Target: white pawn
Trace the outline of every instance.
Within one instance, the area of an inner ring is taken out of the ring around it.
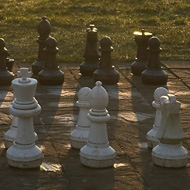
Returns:
[[[114,165],[116,155],[115,151],[109,144],[107,132],[106,122],[110,119],[110,116],[107,111],[106,108],[108,104],[109,98],[108,100],[108,95],[105,89],[101,86],[103,82],[97,81],[96,86],[92,89],[90,98],[90,102],[91,108],[89,112],[88,117],[90,119],[91,123],[89,135],[89,138],[86,145],[80,149],[80,159],[82,164],[89,167],[97,168],[101,168],[110,167]]]
[[[41,166],[43,156],[42,152],[35,144],[35,138],[33,122],[33,116],[34,116],[40,113],[41,109],[37,101],[34,97],[35,92],[37,84],[37,79],[28,78],[29,75],[28,68],[21,68],[20,71],[22,78],[13,79],[12,83],[15,95],[15,99],[10,107],[10,113],[14,116],[18,117],[18,124],[17,135],[15,140],[12,145],[7,151],[6,155],[8,160],[8,164],[11,166],[21,168],[33,168]]]
[[[170,167],[174,168],[183,167],[187,164],[188,160],[188,153],[186,149],[181,145],[182,140],[183,142],[184,135],[183,130],[181,126],[179,114],[180,104],[180,102],[176,101],[176,99],[175,95],[169,94],[167,95],[169,96],[163,96],[160,98],[161,104],[162,119],[160,125],[159,129],[157,133],[157,137],[160,141],[158,145],[152,149],[152,158],[155,165],[166,167]]]
[[[155,120],[153,126],[153,128],[148,132],[146,137],[147,141],[148,147],[151,148],[155,147],[159,142],[159,140],[158,140],[156,135],[159,128],[162,116],[160,108],[160,97],[163,96],[167,95],[169,93],[168,90],[163,87],[161,87],[157,88],[154,92],[154,102],[153,100],[152,105],[155,109],[156,108]]]
[[[11,147],[13,143],[16,138],[17,132],[18,121],[18,117],[14,117],[14,115],[12,121],[10,128],[4,135],[4,142],[5,148],[9,148]]]
[[[74,148],[79,149],[83,147],[86,143],[88,139],[89,135],[90,121],[87,117],[88,111],[89,113],[90,105],[89,99],[90,97],[91,89],[87,87],[83,87],[85,88],[81,88],[78,93],[78,99],[79,99],[76,103],[79,108],[79,114],[77,124],[75,129],[71,132],[70,137],[71,146]]]

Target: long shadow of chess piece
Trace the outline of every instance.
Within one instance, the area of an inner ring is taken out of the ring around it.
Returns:
[[[90,24],[89,29],[88,27],[86,31],[87,33],[87,37],[85,51],[83,57],[86,59],[80,65],[80,73],[85,76],[92,76],[94,71],[98,68],[99,62],[100,53],[99,52],[97,46],[97,42],[98,38],[97,33],[97,29],[94,24]]]
[[[112,63],[111,54],[112,50],[113,52],[112,42],[110,38],[106,36],[107,37],[103,37],[100,41],[100,45],[101,47],[99,48],[101,53],[100,62],[100,64],[98,68],[93,74],[94,81],[100,81],[104,84],[102,85],[110,85],[117,84],[119,81],[119,74],[117,70],[115,68]]]
[[[38,32],[39,34],[37,42],[39,45],[38,53],[38,57],[36,61],[32,64],[32,71],[34,75],[38,75],[38,74],[42,69],[43,68],[45,63],[44,64],[45,60],[45,51],[44,53],[45,43],[46,39],[48,38],[51,31],[51,26],[49,22],[46,18],[47,17],[43,17],[41,21],[39,23],[37,27]]]
[[[6,59],[8,55],[8,51],[5,46],[5,42],[4,39],[0,38],[0,86],[7,86],[11,85],[11,83],[14,78],[14,74],[7,69],[6,60]]]
[[[45,59],[45,65],[43,69],[39,72],[39,83],[43,85],[62,85],[64,81],[64,74],[59,68],[58,63],[57,65],[56,54],[57,54],[59,50],[57,47],[57,42],[55,38],[51,37],[50,37],[46,39],[45,47],[44,49],[46,58]]]
[[[162,50],[160,47],[160,40],[156,37],[151,37],[148,43],[149,43],[148,52],[149,50],[150,55],[149,57],[148,68],[143,71],[141,75],[142,81],[144,84],[153,85],[163,85],[167,84],[168,76],[166,72],[162,69],[161,64],[160,57],[159,55]]]
[[[148,46],[148,40],[152,37],[152,33],[147,32],[146,33],[144,29],[142,29],[141,32],[134,32],[134,38],[138,47],[137,50],[137,55],[135,60],[131,65],[131,73],[132,71],[133,75],[140,76],[142,72],[143,71],[147,68],[148,62],[148,54],[147,50]]]

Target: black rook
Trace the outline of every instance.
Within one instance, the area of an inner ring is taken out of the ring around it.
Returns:
[[[134,38],[136,42],[138,48],[137,49],[137,53],[135,61],[131,64],[131,72],[134,74],[132,75],[140,76],[142,72],[143,71],[147,68],[148,62],[148,54],[147,50],[148,46],[148,40],[152,37],[152,33],[146,32],[142,28],[141,32],[134,32]]]
[[[85,51],[83,57],[86,59],[80,65],[80,73],[85,76],[92,76],[94,71],[98,68],[99,60],[99,56],[100,58],[99,52],[97,46],[97,39],[98,41],[97,32],[97,28],[95,28],[94,24],[90,24],[89,29],[88,27],[86,31],[87,33],[87,37]]]

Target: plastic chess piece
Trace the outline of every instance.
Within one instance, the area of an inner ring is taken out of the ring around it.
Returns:
[[[51,31],[51,25],[49,21],[47,20],[45,16],[44,16],[40,22],[39,23],[37,27],[38,32],[39,34],[37,42],[39,45],[38,53],[38,57],[36,61],[32,64],[32,70],[33,74],[38,75],[38,74],[42,69],[44,67],[45,61],[45,52],[44,54],[45,42],[47,38],[48,38]]]
[[[159,128],[162,116],[160,108],[161,103],[160,102],[160,98],[161,96],[165,96],[169,93],[168,90],[162,87],[157,88],[154,92],[154,101],[152,102],[152,106],[156,109],[155,120],[153,126],[153,128],[148,132],[146,137],[149,149],[150,148],[152,148],[156,146],[157,144],[158,146],[159,141],[160,140],[158,140],[156,135]]]
[[[116,70],[112,64],[111,55],[112,50],[113,52],[112,42],[110,38],[108,37],[103,37],[100,41],[100,51],[101,53],[100,64],[98,68],[93,74],[94,81],[100,81],[105,85],[110,85],[117,84],[119,81],[119,74],[117,70]]]
[[[0,86],[7,86],[11,85],[11,82],[14,78],[14,74],[7,69],[6,60],[6,59],[8,55],[8,51],[5,46],[6,45],[5,42],[3,38],[0,38]]]
[[[57,54],[59,50],[56,46],[57,46],[57,42],[55,38],[51,37],[49,37],[46,41],[46,45],[45,50],[44,48],[46,58],[45,61],[45,65],[43,69],[39,72],[39,83],[43,85],[62,85],[64,81],[64,74],[59,68],[58,63],[57,65],[56,54]]]
[[[77,124],[75,129],[71,132],[70,137],[71,146],[74,148],[79,149],[83,147],[86,143],[88,139],[89,135],[90,121],[87,117],[87,115],[90,109],[90,104],[89,100],[91,91],[91,89],[87,87],[84,87],[80,89],[78,93],[78,99],[79,99],[76,103],[79,108],[79,112]]]
[[[90,24],[89,29],[88,27],[86,31],[87,33],[87,37],[85,51],[83,57],[86,59],[80,65],[80,73],[85,76],[92,76],[94,71],[98,68],[99,62],[100,53],[99,52],[97,46],[97,39],[98,41],[97,33],[97,29],[94,24]]]
[[[89,167],[98,168],[104,168],[113,166],[115,159],[116,155],[115,151],[109,144],[107,132],[106,122],[110,119],[110,115],[109,115],[107,110],[106,109],[109,100],[108,95],[105,89],[101,86],[103,82],[97,81],[95,86],[92,90],[90,97],[90,102],[91,108],[89,112],[88,117],[91,122],[90,130],[89,133],[89,137],[87,143],[84,147],[81,148],[80,153],[80,159],[82,164]]]
[[[153,85],[165,85],[167,84],[168,76],[166,72],[162,69],[161,64],[160,58],[159,55],[162,50],[160,47],[160,40],[156,37],[151,37],[148,43],[149,43],[148,52],[149,50],[149,58],[148,65],[147,69],[144,70],[141,75],[142,81],[144,84]]]
[[[147,50],[148,46],[148,40],[152,37],[152,33],[147,32],[146,33],[144,29],[142,29],[141,32],[137,32],[137,31],[132,34],[134,34],[134,38],[138,47],[137,49],[137,53],[135,61],[131,64],[131,72],[134,74],[132,75],[140,76],[142,72],[143,71],[147,68],[148,62],[148,54]]]
[[[157,137],[160,141],[158,145],[152,149],[152,157],[154,164],[158,165],[159,166],[177,168],[186,166],[186,165],[188,161],[188,154],[187,150],[183,147],[181,143],[182,143],[184,136],[183,130],[181,126],[179,112],[180,106],[180,102],[176,101],[176,99],[175,95],[169,94],[167,95],[169,96],[163,96],[160,98],[161,106],[162,117],[159,129],[157,133]]]
[[[5,132],[4,136],[4,140],[3,138],[4,142],[5,148],[10,148],[13,144],[13,143],[15,140],[17,135],[18,127],[18,118],[17,116],[13,116],[10,128],[9,130]],[[39,140],[38,139],[38,137],[36,133],[34,132],[35,137],[35,141]],[[17,76],[19,77],[23,77],[19,75],[21,74],[20,73],[19,71]],[[13,100],[15,100],[15,93],[14,96]],[[28,75],[29,77],[29,74]]]
[[[16,99],[15,98],[10,107],[10,113],[14,116],[18,117],[18,127],[16,139],[11,147],[7,151],[6,155],[8,160],[8,164],[11,166],[21,168],[35,168],[40,166],[42,162],[43,155],[41,149],[35,145],[35,139],[33,121],[33,116],[37,115],[41,112],[41,108],[34,96],[37,84],[36,79],[28,78],[31,73],[28,72],[28,68],[21,68],[19,72],[22,78],[18,78],[12,81],[12,83]]]

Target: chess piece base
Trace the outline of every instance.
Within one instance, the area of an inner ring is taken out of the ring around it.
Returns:
[[[24,169],[31,168],[36,168],[40,166],[42,162],[43,155],[41,150],[34,144],[28,145],[19,145],[14,142],[12,146],[7,150],[7,154],[6,155],[8,160],[8,164],[13,167],[22,168],[26,168]]]
[[[110,68],[98,68],[93,74],[94,81],[100,81],[104,84],[102,85],[113,85],[118,83],[119,81],[119,74],[114,68],[114,67]]]
[[[43,69],[44,65],[44,61],[42,60],[36,60],[32,65],[32,71],[34,75],[38,75],[39,72]]]
[[[167,74],[164,70],[160,69],[145,69],[142,73],[141,75],[142,81],[144,84],[151,85],[166,85],[168,79],[168,75]]]
[[[89,135],[89,128],[85,127],[87,128],[84,128],[76,126],[76,129],[71,132],[70,137],[71,146],[74,148],[79,149],[83,147],[85,145],[86,145]]]
[[[186,166],[186,165],[188,161],[188,153],[186,149],[180,144],[167,144],[159,143],[154,149],[153,147],[152,153],[152,157],[154,164],[159,166],[171,168],[178,168]]]
[[[140,76],[143,71],[147,68],[147,65],[148,63],[144,61],[141,61],[137,59],[137,60],[134,61],[131,65],[131,74],[132,72],[134,76]]]
[[[84,76],[92,76],[95,70],[96,71],[98,67],[98,62],[94,62],[90,63],[82,62],[80,65],[80,73]]]
[[[39,83],[43,85],[62,85],[64,81],[64,73],[60,70],[59,69],[55,70],[51,70],[43,69],[44,70],[40,71],[39,76]]]
[[[81,148],[80,153],[80,160],[83,165],[94,168],[103,168],[112,167],[115,162],[115,151],[108,143],[104,145],[102,145],[92,144],[88,142],[85,146]]]

